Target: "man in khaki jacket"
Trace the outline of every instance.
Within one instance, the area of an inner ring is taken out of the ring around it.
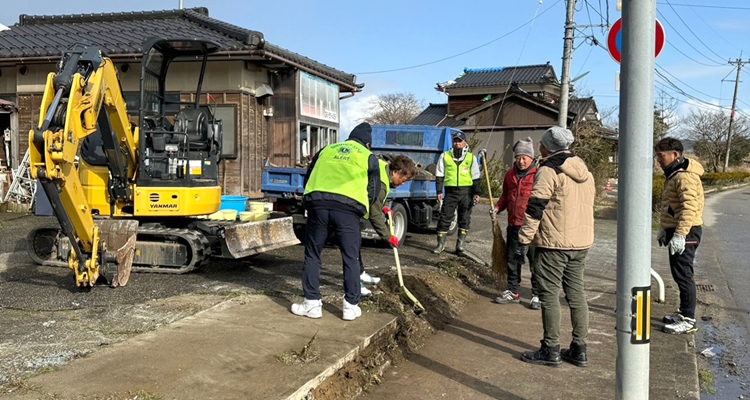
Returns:
[[[657,237],[659,244],[669,248],[669,260],[671,272],[680,292],[680,309],[672,315],[664,317],[665,326],[662,331],[673,334],[687,334],[697,331],[695,315],[696,293],[693,271],[694,258],[702,235],[702,216],[704,204],[704,193],[701,180],[704,170],[699,162],[683,157],[683,145],[679,140],[672,138],[664,138],[655,145],[655,157],[666,177],[661,203],[662,209],[660,219],[661,228]]]
[[[586,349],[588,326],[588,308],[584,293],[584,276],[585,258],[594,241],[594,219],[593,210],[595,194],[594,179],[583,160],[568,150],[574,139],[570,130],[560,127],[552,127],[543,134],[540,146],[542,157],[519,236],[520,245],[514,254],[518,257],[524,257],[529,245],[537,247],[533,267],[539,291],[544,329],[544,337],[538,351],[522,353],[521,359],[529,363],[559,367],[562,359],[580,367],[588,366]],[[560,314],[559,292],[562,287],[570,307],[573,331],[571,347],[560,351],[559,338]]]

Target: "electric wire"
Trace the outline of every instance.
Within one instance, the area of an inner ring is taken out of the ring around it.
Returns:
[[[722,56],[715,52],[712,48],[705,44],[701,38],[696,34],[695,33],[674,8],[670,2],[669,0],[665,0],[666,2],[678,18],[683,23],[690,33],[692,33],[694,37],[710,51],[720,59],[726,58]]]
[[[722,62],[718,62],[707,56],[695,47],[672,25],[662,12],[657,10],[657,13],[661,16],[664,21],[674,32],[676,34],[695,51],[704,57],[717,65],[722,65],[720,66],[726,65]],[[684,55],[686,55],[681,51],[679,52]],[[672,46],[676,48],[673,44]]]
[[[680,6],[695,7],[702,8],[723,9],[746,10],[750,10],[750,7],[730,6],[705,5],[696,4],[680,3],[674,3],[675,6]]]
[[[361,72],[355,73],[355,75],[367,75],[385,73],[394,72],[418,68],[438,63],[461,56],[487,46],[518,31],[529,24],[533,25],[536,19],[551,9],[563,0],[558,0],[540,13],[538,12],[539,6],[537,9],[534,18],[528,21],[508,32],[500,36],[485,43],[465,51],[446,57],[437,60],[410,66],[385,70]],[[541,6],[541,1],[539,5]]]
[[[738,50],[742,50],[740,48],[730,42],[723,36],[713,29],[710,24],[709,25],[698,12],[693,7],[689,7],[689,8],[709,29],[726,43]],[[678,5],[676,4],[670,4],[673,5]]]

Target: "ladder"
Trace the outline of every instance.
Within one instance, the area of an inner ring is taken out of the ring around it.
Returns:
[[[6,202],[10,201],[21,204],[32,204],[35,198],[37,186],[36,179],[31,178],[30,169],[30,158],[28,148],[22,162],[16,169],[12,170],[13,180],[5,196],[4,201]]]

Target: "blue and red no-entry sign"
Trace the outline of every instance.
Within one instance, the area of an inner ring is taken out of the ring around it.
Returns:
[[[618,19],[613,25],[608,34],[607,42],[608,46],[608,50],[613,59],[620,64],[622,56],[621,52],[622,46],[622,19]],[[664,48],[665,42],[665,32],[661,23],[656,19],[655,24],[656,29],[655,34],[655,58],[659,56]]]

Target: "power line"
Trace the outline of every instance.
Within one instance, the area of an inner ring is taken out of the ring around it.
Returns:
[[[708,94],[694,88],[678,78],[664,68],[657,64],[656,63],[657,68],[659,68],[673,78],[687,87],[694,91],[703,95],[711,98],[715,97],[715,96]]]
[[[723,9],[748,10],[750,10],[750,7],[728,6],[705,5],[696,4],[678,3],[674,3],[675,6],[680,6],[695,7],[702,8]]]
[[[536,14],[532,19],[512,30],[490,41],[478,46],[462,52],[440,59],[420,64],[405,67],[386,70],[362,72],[355,73],[355,75],[363,75],[385,73],[400,71],[417,68],[442,62],[474,51],[487,46],[514,33],[524,27],[532,23],[540,16],[544,14],[563,0],[558,0],[540,13]]]
[[[710,51],[715,55],[721,59],[724,59],[724,57],[715,52],[712,48],[706,45],[700,38],[690,27],[677,12],[672,5],[669,0],[666,0],[666,2],[680,20],[691,33],[695,36],[698,41],[702,44]]]
[[[707,59],[715,63],[715,64],[722,65],[723,67],[724,64],[716,61],[707,56],[700,51],[691,44],[688,40],[684,38],[676,28],[668,21],[664,15],[664,14],[657,10],[657,13],[661,16],[665,23],[667,23],[678,36],[694,50],[701,55]],[[685,53],[680,52],[683,54]]]
[[[731,43],[725,38],[710,26],[701,16],[695,9],[694,7],[689,7],[692,12],[713,32],[726,43],[738,50],[742,50],[740,48]],[[677,5],[679,4],[675,4],[673,5]]]

